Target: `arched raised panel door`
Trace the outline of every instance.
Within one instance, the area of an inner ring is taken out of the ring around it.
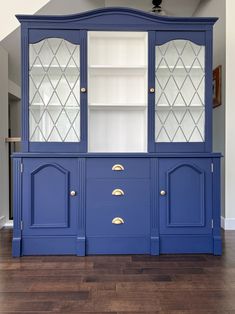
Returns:
[[[160,159],[159,172],[160,177],[159,181],[160,229],[160,234],[185,234],[189,235],[196,234],[210,234],[212,230],[212,184],[211,163],[210,159]]]
[[[25,159],[24,162],[23,183],[26,193],[23,194],[23,219],[24,223],[23,230],[23,235],[61,235],[76,235],[77,227],[78,195],[77,190],[78,162],[74,159],[59,159],[55,160],[45,159],[34,159]],[[71,191],[75,191],[75,195],[72,195]]]

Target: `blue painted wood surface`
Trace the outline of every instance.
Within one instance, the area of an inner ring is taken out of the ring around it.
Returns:
[[[13,211],[14,219],[13,232],[12,249],[12,253],[13,257],[17,257],[21,255],[22,247],[22,234],[21,230],[22,226],[22,184],[21,163],[21,158],[14,158],[13,161],[13,172],[14,176],[13,181],[14,190],[13,201],[13,205],[14,213]]]
[[[23,207],[22,216],[24,223],[24,227],[22,233],[24,236],[47,235],[77,235],[78,184],[77,178],[78,174],[78,163],[76,159],[38,159],[32,158],[30,159],[24,160],[23,187],[27,193],[23,193],[22,200]],[[70,191],[76,191],[76,196],[70,196]]]
[[[163,190],[167,194],[163,196],[159,194],[160,226],[160,234],[212,234],[212,183],[211,160],[206,158],[201,160],[184,158],[178,159],[166,159],[168,158],[159,160],[159,191]]]
[[[158,255],[162,253],[206,253],[221,254],[220,217],[220,153],[212,153],[212,31],[216,18],[183,18],[155,16],[145,12],[124,8],[106,8],[68,16],[34,16],[18,15],[17,17],[21,23],[22,47],[22,151],[13,155],[14,167],[14,215],[13,256],[30,255],[72,254],[82,256],[89,254],[147,254]],[[186,39],[201,45],[205,45],[206,57],[206,85],[205,100],[206,106],[205,143],[155,143],[155,95],[148,92],[148,153],[87,153],[87,93],[81,93],[81,143],[29,143],[29,82],[28,77],[29,65],[29,44],[51,37],[63,38],[81,47],[81,87],[87,88],[87,34],[88,30],[147,31],[149,40],[148,45],[148,88],[155,87],[155,45],[162,44],[174,39]],[[125,192],[124,197],[115,197],[110,192],[115,188],[122,188]],[[112,172],[112,166],[116,163],[123,164],[125,170],[121,172]],[[112,225],[111,220],[115,217],[123,217],[125,225]],[[159,194],[162,189],[166,189],[167,194],[163,197]],[[72,198],[69,193],[74,189],[78,194]]]

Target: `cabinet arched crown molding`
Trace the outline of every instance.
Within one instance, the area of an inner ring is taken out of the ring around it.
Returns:
[[[167,25],[177,24],[180,25],[186,24],[191,25],[196,25],[200,26],[201,24],[212,26],[218,19],[214,17],[207,18],[203,17],[177,17],[161,16],[157,16],[151,13],[129,8],[115,7],[111,8],[103,8],[80,13],[69,15],[16,15],[17,19],[22,23],[27,22],[34,23],[41,22],[46,23],[48,22],[73,23],[75,27],[77,23],[82,29],[82,25],[91,26],[97,28],[105,26],[110,26],[115,28],[116,26],[121,24],[125,27],[126,26],[134,26],[138,29],[138,24],[141,23],[141,29],[143,29],[145,25],[152,26],[156,29],[156,23],[166,26]]]

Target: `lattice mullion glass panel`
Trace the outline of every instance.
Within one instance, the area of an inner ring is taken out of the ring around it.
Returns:
[[[155,110],[155,141],[160,143],[167,142],[203,142],[205,139],[205,52],[205,46],[200,46],[186,40],[174,40],[160,46],[156,46],[156,62],[155,77],[156,87]]]
[[[29,127],[29,137],[31,142],[80,142],[80,46],[71,43],[63,39],[55,38],[50,38],[41,41],[35,44],[30,44],[29,73]]]

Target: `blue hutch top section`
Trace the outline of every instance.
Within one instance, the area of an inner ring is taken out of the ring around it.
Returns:
[[[205,57],[206,61],[205,71],[206,75],[205,84],[205,109],[206,113],[205,128],[205,142],[201,143],[166,143],[156,144],[154,140],[154,127],[153,123],[154,111],[154,94],[148,94],[148,153],[195,152],[210,153],[212,149],[212,28],[218,18],[212,17],[208,18],[202,17],[177,17],[157,16],[153,14],[137,10],[126,8],[113,7],[89,11],[77,14],[61,16],[53,15],[15,15],[21,24],[22,36],[22,148],[22,152],[67,153],[86,153],[88,137],[87,134],[87,94],[81,94],[81,139],[79,145],[76,143],[61,143],[57,142],[43,143],[33,143],[29,141],[29,48],[29,44],[33,44],[50,37],[63,38],[75,44],[81,45],[81,86],[87,88],[87,31],[91,30],[114,31],[145,31],[149,33],[148,71],[148,84],[149,88],[155,85],[155,60],[154,53],[156,45],[162,45],[170,40],[179,39],[189,40],[198,45],[205,45],[206,49]],[[155,31],[158,31],[158,36],[155,35]]]

